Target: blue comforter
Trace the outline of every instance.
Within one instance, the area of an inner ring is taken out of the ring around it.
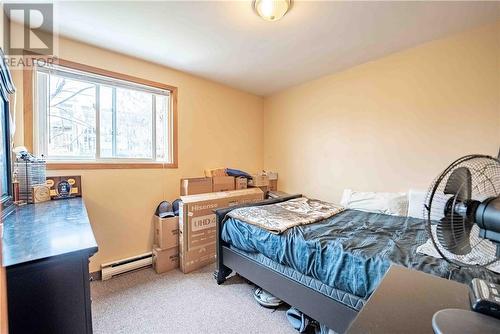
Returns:
[[[500,276],[484,269],[457,268],[444,260],[422,255],[416,253],[416,248],[427,240],[428,236],[425,227],[425,223],[422,219],[393,216],[351,210],[347,210],[328,219],[309,225],[294,227],[279,235],[273,234],[256,226],[231,218],[225,222],[222,233],[222,239],[234,247],[247,252],[260,253],[274,261],[290,267],[323,283],[366,299],[376,288],[391,264],[397,264],[468,284],[473,277],[483,278],[500,284]]]

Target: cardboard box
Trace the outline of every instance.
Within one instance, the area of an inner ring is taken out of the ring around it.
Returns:
[[[188,273],[192,271],[214,262],[215,258],[216,230],[216,218],[214,210],[225,207],[251,202],[257,202],[264,198],[262,191],[257,188],[248,189],[187,196],[181,196],[182,203],[180,207],[179,230],[180,268],[184,273]]]
[[[213,178],[212,176],[213,184],[212,188],[213,192],[229,191],[234,190],[235,190],[235,180],[233,176],[214,176]]]
[[[243,177],[236,177],[235,180],[235,190],[246,189],[248,187],[248,183],[247,178]]]
[[[192,177],[190,178],[182,178],[180,182],[180,192],[181,196],[200,194],[212,192],[212,177]]]
[[[198,248],[190,251],[180,252],[179,257],[179,266],[181,271],[186,274],[196,270],[204,267],[215,262],[216,254],[216,243],[212,243],[203,247]]]
[[[158,245],[160,249],[164,249],[178,246],[179,236],[179,217],[162,218],[155,216],[155,225],[154,244]]]
[[[251,186],[256,187],[269,186],[269,179],[267,175],[256,174],[252,174],[252,179],[250,180],[248,180],[248,185]]]
[[[214,169],[205,169],[205,175],[206,177],[223,176],[227,176],[226,172],[226,168],[218,168]]]
[[[278,180],[276,179],[272,180],[269,180],[269,191],[277,191],[278,189]]]
[[[157,273],[163,273],[179,267],[179,247],[174,247],[163,249],[159,248],[158,245],[154,245],[152,250],[153,258],[153,267]]]
[[[269,191],[277,191],[278,189],[278,173],[276,172],[268,171],[264,171],[262,174],[267,176],[269,180],[269,187],[268,185]]]
[[[278,178],[278,173],[276,172],[269,171],[265,171],[263,174],[268,176],[269,180],[277,180]]]
[[[269,187],[267,186],[262,186],[258,187],[255,187],[259,189],[263,192],[264,195],[264,198],[267,198],[268,190],[269,192]]]

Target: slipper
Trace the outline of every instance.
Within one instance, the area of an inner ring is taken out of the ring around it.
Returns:
[[[254,297],[255,299],[261,306],[269,308],[275,308],[281,305],[283,302],[279,299],[269,293],[261,288],[257,288],[254,292]]]

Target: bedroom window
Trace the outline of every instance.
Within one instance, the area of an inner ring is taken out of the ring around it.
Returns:
[[[133,81],[115,77],[113,73],[88,67],[92,72],[59,65],[37,66],[33,72],[34,90],[34,137],[33,141],[35,153],[46,157],[49,164],[55,164],[63,168],[68,166],[85,168],[86,164],[97,168],[114,166],[118,168],[116,164],[130,164],[137,167],[147,167],[151,164],[160,166],[175,167],[174,132],[174,90],[160,84],[150,85],[142,83],[140,79]]]

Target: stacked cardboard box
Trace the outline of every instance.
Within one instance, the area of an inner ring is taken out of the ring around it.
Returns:
[[[252,187],[256,187],[260,188],[266,195],[268,191],[277,191],[278,189],[277,185],[278,181],[278,174],[275,172],[264,171],[259,173],[251,175],[252,179],[248,181],[248,185]]]
[[[200,194],[205,193],[209,193],[213,191],[212,177],[191,177],[187,178],[182,178],[180,182],[180,192],[181,196]]]
[[[163,273],[178,267],[179,265],[179,217],[175,217],[161,218],[155,215],[154,243],[152,252],[153,254],[153,267],[157,273]]]
[[[252,179],[248,181],[248,185],[251,187],[256,187],[261,189],[265,195],[266,199],[267,198],[267,194],[269,190],[269,180],[267,176],[268,175],[258,174],[252,174]]]
[[[237,180],[232,176],[214,176],[212,177],[199,177],[181,178],[180,191],[181,196],[201,194],[214,192],[229,191],[237,189],[246,189],[246,182],[244,186],[241,180]]]
[[[213,176],[212,179],[213,183],[211,184],[213,185],[212,190],[213,192],[228,191],[235,190],[235,178],[231,176]]]
[[[248,186],[248,182],[247,178],[243,177],[236,177],[235,180],[235,190],[246,189]]]
[[[256,187],[269,186],[269,179],[267,175],[261,174],[252,174],[252,179],[247,183],[251,186]]]
[[[264,173],[266,174],[269,180],[269,191],[278,191],[278,173],[276,172],[265,171]]]
[[[198,177],[182,178],[181,183],[180,192],[181,196],[201,194],[215,192],[227,191],[245,189],[249,187],[259,187],[265,194],[269,191],[277,191],[277,182],[278,174],[274,172],[265,171],[251,175],[252,179],[248,180],[244,177],[238,177],[228,176],[225,168],[217,168],[213,169],[205,169],[205,177]]]
[[[226,169],[227,168],[216,168],[214,169],[206,169],[205,171],[205,175],[206,177],[223,176],[227,176]]]
[[[214,210],[225,207],[251,202],[257,202],[264,198],[263,192],[257,188],[247,189],[223,192],[211,193],[187,196],[181,196],[182,203],[180,207],[179,224],[180,269],[185,273],[188,273],[192,271],[214,262],[215,258],[216,234],[216,218]]]
[[[165,218],[155,217],[155,235],[153,249],[153,264],[156,271],[160,273],[176,268],[180,265],[182,271],[186,273],[202,267],[213,262],[215,258],[216,224],[215,209],[236,205],[248,202],[256,202],[264,199],[269,189],[273,189],[270,182],[271,174],[262,173],[253,175],[253,181],[242,177],[227,176],[225,168],[205,169],[205,177],[197,177],[181,178],[180,184],[181,203],[179,217]],[[274,173],[276,180],[278,174]]]

